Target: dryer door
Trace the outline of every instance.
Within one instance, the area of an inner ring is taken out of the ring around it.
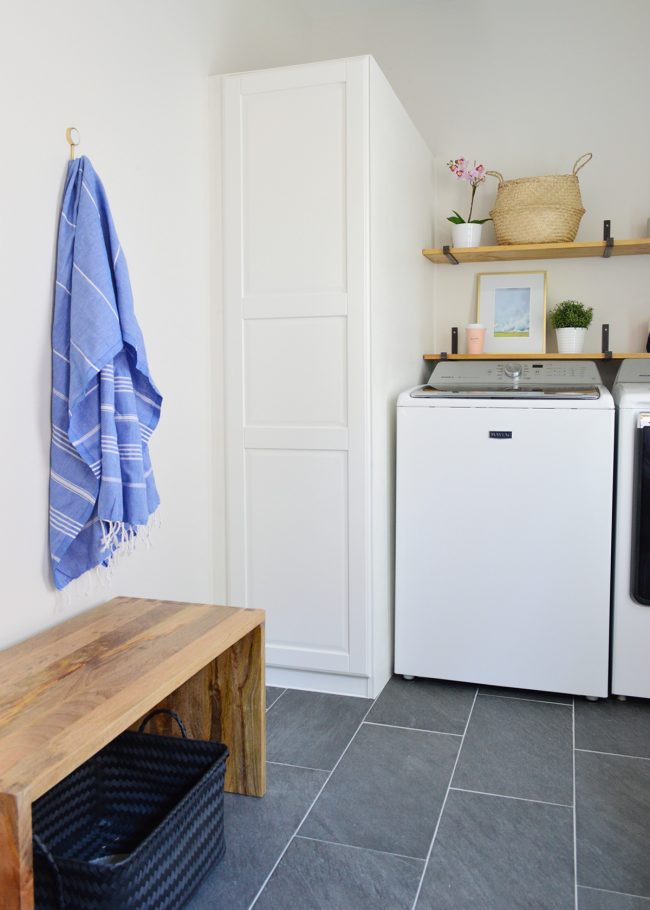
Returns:
[[[644,426],[639,429],[639,449],[637,461],[637,508],[635,538],[635,569],[633,573],[632,588],[632,594],[636,601],[643,605],[650,606],[650,426]]]

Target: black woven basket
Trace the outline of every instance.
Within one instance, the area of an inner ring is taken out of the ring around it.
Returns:
[[[143,722],[138,733],[126,731],[32,805],[36,910],[179,910],[212,866],[221,859],[225,851],[223,815],[225,766],[228,749],[216,742],[188,739],[181,721],[175,714],[184,738],[142,733],[144,725],[159,711],[152,712]]]

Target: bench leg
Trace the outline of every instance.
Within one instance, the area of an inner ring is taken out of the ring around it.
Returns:
[[[32,854],[31,803],[25,798],[8,794],[0,794],[0,910],[34,910]]]
[[[262,624],[254,629],[161,702],[158,706],[176,711],[183,720],[191,738],[222,741],[228,746],[230,754],[226,767],[225,789],[229,792],[262,797],[266,789],[266,758],[264,628]],[[148,726],[146,730],[167,735],[178,735],[178,728],[170,718],[158,715]]]
[[[263,796],[266,790],[266,747],[264,626],[259,626],[216,659],[216,685],[220,710],[220,724],[222,741],[228,745],[230,752],[225,781],[225,791],[254,796]]]

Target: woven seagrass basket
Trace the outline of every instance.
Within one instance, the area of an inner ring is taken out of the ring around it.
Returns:
[[[490,215],[494,223],[498,244],[513,244],[559,242],[572,242],[575,238],[584,212],[577,173],[593,158],[590,152],[576,160],[571,174],[522,178],[506,181],[498,171],[486,171],[489,175],[498,178],[499,184],[495,205]]]
[[[184,738],[126,731],[33,804],[35,910],[180,910],[212,866],[224,855],[224,774],[228,750],[224,744],[188,738],[176,714]],[[146,718],[143,724],[163,709],[156,710]]]
[[[510,209],[494,210],[490,213],[494,224],[498,244],[523,244],[573,242],[576,236],[585,208],[571,209],[558,205],[529,205]]]

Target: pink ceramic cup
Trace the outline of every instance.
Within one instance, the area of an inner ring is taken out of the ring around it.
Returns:
[[[466,329],[466,335],[467,353],[471,355],[477,355],[483,353],[486,328],[480,324],[469,324]]]

